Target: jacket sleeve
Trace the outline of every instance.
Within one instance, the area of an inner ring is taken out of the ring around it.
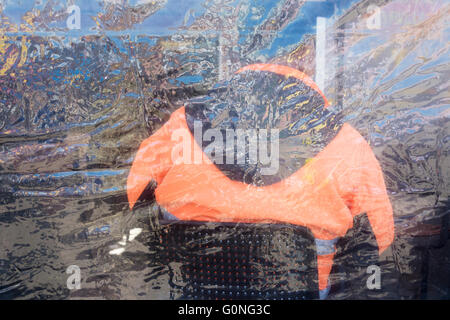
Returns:
[[[151,181],[155,181],[157,185],[160,184],[172,165],[171,153],[173,145],[171,137],[174,127],[176,127],[178,111],[172,114],[170,119],[158,130],[151,136],[142,142],[139,148],[129,173],[127,181],[127,193],[130,209],[132,209],[142,193]]]
[[[352,158],[352,161],[348,162],[347,173],[342,179],[351,180],[346,184],[352,186],[344,193],[344,197],[353,216],[363,213],[367,214],[372,229],[376,238],[380,254],[393,242],[394,236],[394,228],[393,213],[390,201],[387,193],[382,171],[379,163],[369,145],[355,130],[356,135]]]

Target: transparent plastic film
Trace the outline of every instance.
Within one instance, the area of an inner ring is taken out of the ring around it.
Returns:
[[[450,294],[449,205],[449,24],[450,2],[446,0],[311,0],[252,1],[98,0],[0,1],[0,299],[281,299],[448,299]]]

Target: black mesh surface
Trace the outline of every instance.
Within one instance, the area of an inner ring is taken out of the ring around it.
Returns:
[[[314,239],[307,229],[293,226],[271,225],[201,223],[193,222],[178,222],[163,225],[158,235],[160,243],[158,257],[164,266],[175,266],[176,270],[172,274],[177,274],[179,279],[172,279],[171,284],[181,295],[181,299],[281,299],[285,300],[318,299],[317,260]]]

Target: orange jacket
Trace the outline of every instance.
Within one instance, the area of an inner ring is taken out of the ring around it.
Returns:
[[[293,224],[309,228],[317,240],[331,240],[344,236],[352,226],[354,216],[366,212],[368,217],[381,253],[393,242],[394,230],[392,209],[386,190],[381,168],[368,143],[351,125],[345,123],[338,133],[326,147],[296,172],[278,183],[260,187],[232,180],[225,176],[207,156],[203,156],[201,163],[186,164],[179,160],[173,151],[178,142],[172,138],[173,131],[184,132],[191,140],[192,153],[202,154],[202,150],[196,143],[187,125],[184,106],[174,112],[167,123],[151,136],[142,142],[132,166],[127,183],[127,192],[131,209],[152,179],[157,183],[155,194],[157,202],[169,212],[181,220],[224,222],[272,222]],[[334,253],[318,254],[319,289],[322,290],[328,287],[328,277],[331,270]],[[315,86],[311,79],[299,71],[287,67],[268,65],[249,66],[259,70],[264,69],[298,78]]]

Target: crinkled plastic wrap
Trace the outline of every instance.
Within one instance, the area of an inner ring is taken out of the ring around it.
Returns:
[[[301,0],[261,1],[88,0],[0,1],[0,299],[450,299],[449,198],[449,25],[450,2],[446,0]]]

